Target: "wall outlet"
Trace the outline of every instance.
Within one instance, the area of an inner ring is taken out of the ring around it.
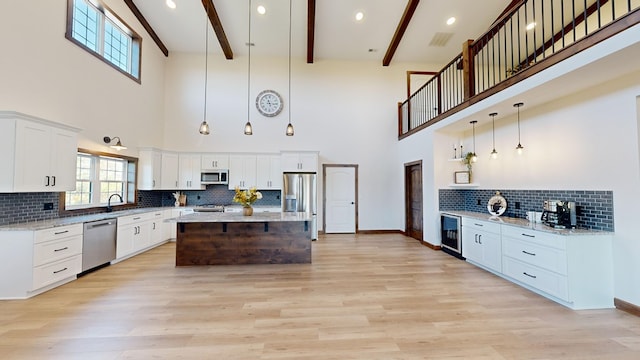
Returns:
[[[51,202],[47,203],[44,203],[43,210],[53,210],[53,203]]]
[[[481,200],[479,199],[477,199],[477,205],[481,205]]]
[[[515,204],[515,209],[520,209],[521,207],[521,203],[516,201]]]

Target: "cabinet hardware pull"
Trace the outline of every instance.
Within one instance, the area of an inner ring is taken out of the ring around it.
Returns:
[[[151,229],[155,230],[156,228],[156,224],[154,221],[153,226],[153,228]]]
[[[478,236],[478,243],[481,244],[482,244],[481,239],[482,235],[480,233]]]
[[[56,184],[56,176],[52,176],[52,185],[50,186],[55,186]]]
[[[133,220],[139,220],[140,218],[141,217],[137,217],[133,218]]]
[[[68,268],[66,267],[60,270],[54,271],[53,270],[53,274],[56,274],[67,270]]]
[[[64,234],[70,232],[67,230],[66,230],[59,232],[55,232],[54,235],[59,235]]]
[[[45,186],[50,186],[50,176],[45,176],[46,178],[46,182]]]
[[[473,224],[480,227],[483,227],[485,225],[481,224],[475,223]]]
[[[522,233],[521,235],[526,237],[535,238],[535,235],[525,234],[527,233]]]
[[[63,247],[65,248],[55,249],[54,248],[54,252],[63,251],[68,249],[68,247]]]
[[[535,279],[536,277],[537,279],[537,276],[528,274],[527,272],[523,272],[523,274],[527,276]]]
[[[536,255],[535,253],[532,253],[522,250],[522,253],[533,256],[537,256]]]

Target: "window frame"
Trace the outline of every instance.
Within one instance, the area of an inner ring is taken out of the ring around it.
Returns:
[[[116,205],[119,211],[137,207],[138,205],[139,199],[137,183],[138,173],[138,158],[124,155],[88,150],[90,149],[77,148],[77,155],[82,154],[90,155],[93,157],[109,157],[124,160],[128,162],[127,167],[133,165],[135,169],[134,174],[134,179],[127,178],[128,189],[124,194],[124,198],[133,201]],[[66,209],[66,192],[60,192],[59,196],[58,207],[59,215],[80,215],[107,211],[105,205]],[[100,191],[98,188],[96,195],[100,197]],[[129,194],[132,194],[132,199],[129,198]],[[125,172],[129,171],[128,167]],[[133,186],[133,190],[129,187]]]
[[[142,66],[142,37],[135,32],[132,27],[125,22],[105,4],[100,0],[88,0],[86,2],[94,2],[98,4],[97,9],[100,13],[98,41],[97,47],[99,51],[95,51],[73,37],[73,14],[75,1],[86,1],[84,0],[67,0],[67,17],[65,38],[94,56],[134,81],[141,84]],[[104,53],[104,46],[105,22],[110,21],[112,25],[128,34],[131,38],[130,53],[130,64],[131,69],[137,68],[137,76],[131,74],[105,58]],[[118,22],[123,25],[127,29],[121,29]],[[138,59],[132,59],[135,53]],[[137,65],[133,64],[137,60]],[[94,6],[90,3],[89,6]]]

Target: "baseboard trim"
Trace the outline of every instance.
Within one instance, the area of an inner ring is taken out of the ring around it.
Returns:
[[[614,298],[614,306],[618,309],[622,311],[624,311],[635,316],[640,317],[640,306],[627,302],[617,298]]]
[[[421,241],[421,244],[424,246],[429,248],[433,250],[441,250],[441,247],[438,245],[434,245],[429,243],[425,241]]]

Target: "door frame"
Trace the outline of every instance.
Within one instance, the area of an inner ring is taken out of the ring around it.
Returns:
[[[326,169],[329,168],[348,168],[346,167],[354,168],[354,178],[355,204],[354,208],[355,214],[355,233],[357,234],[359,230],[358,205],[358,164],[323,164],[322,178],[323,192],[322,190],[323,206],[322,218],[323,226],[323,233],[326,228],[326,200],[327,202],[326,193]]]
[[[411,178],[410,169],[415,166],[419,165],[421,170],[421,176],[423,172],[422,160],[415,161],[404,164],[404,168],[405,204],[405,236],[410,236],[411,214],[411,209],[410,202],[411,204],[410,182]],[[422,223],[422,234],[420,235],[420,239],[416,239],[422,242],[424,238],[424,220]],[[424,207],[422,202],[421,208],[424,216]],[[424,194],[422,191],[422,200],[424,200]]]

